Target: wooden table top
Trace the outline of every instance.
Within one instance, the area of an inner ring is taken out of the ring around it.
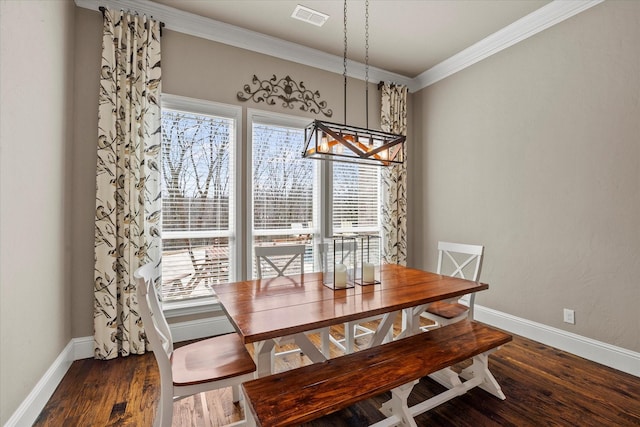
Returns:
[[[488,289],[487,284],[446,276],[393,264],[384,264],[380,270],[381,284],[362,286],[357,285],[353,288],[334,290],[322,285],[322,273],[306,273],[302,275],[229,283],[216,286],[216,293],[226,313],[245,343],[257,342],[387,313]]]

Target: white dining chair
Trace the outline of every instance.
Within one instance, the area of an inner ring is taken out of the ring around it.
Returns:
[[[254,250],[256,263],[256,274],[258,279],[263,279],[271,277],[281,277],[290,274],[297,274],[304,275],[304,256],[306,249],[306,245],[302,244],[284,245],[255,246]],[[329,347],[329,331],[327,327],[312,331],[308,334],[316,333],[320,333],[321,347],[321,351],[328,359],[330,350]],[[298,348],[294,349],[279,351],[274,350],[272,354],[272,366],[271,372],[274,372],[275,364],[274,358],[294,353],[303,352]],[[278,346],[282,346],[286,344],[291,344],[295,341],[292,336],[286,336],[274,340]]]
[[[478,281],[480,276],[484,251],[484,246],[439,241],[438,246],[438,254],[437,273],[460,278]],[[420,328],[426,330],[451,324],[468,318],[472,321],[475,301],[475,292],[453,300],[442,301],[431,303],[420,316],[426,318],[436,323]]]
[[[174,401],[207,391],[231,387],[234,402],[238,402],[241,397],[239,387],[242,383],[253,379],[256,365],[239,336],[235,333],[213,337],[175,348],[169,327],[160,305],[155,286],[152,279],[155,267],[151,262],[134,271],[134,276],[137,288],[136,293],[146,337],[154,354],[160,373],[160,400],[153,427],[170,427],[172,423]],[[247,410],[246,405],[244,409],[245,415]]]

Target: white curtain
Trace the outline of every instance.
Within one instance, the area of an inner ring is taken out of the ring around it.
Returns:
[[[403,155],[405,162],[401,164],[396,164],[382,168],[382,222],[383,226],[382,239],[382,255],[384,263],[390,263],[406,265],[407,253],[407,232],[406,215],[407,211],[406,188],[407,167],[406,162],[406,143],[405,143]],[[381,87],[381,127],[383,131],[406,135],[407,125],[407,103],[408,87],[392,84],[385,82]]]
[[[161,137],[160,104],[160,23],[146,17],[103,9],[103,24],[102,61],[100,73],[96,184],[94,302],[94,357],[101,359],[111,359],[119,355],[142,354],[146,349],[144,332],[137,306],[136,289],[133,273],[138,267],[150,261],[160,263],[160,216],[161,210],[159,162]]]

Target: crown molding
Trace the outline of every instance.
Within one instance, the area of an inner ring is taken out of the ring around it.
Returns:
[[[339,74],[343,74],[343,58],[297,44],[183,11],[147,0],[74,0],[77,6],[98,11],[100,6],[145,14],[163,22],[166,29],[256,52]],[[439,81],[517,43],[600,3],[605,0],[553,0],[548,4],[438,64],[414,78],[369,66],[369,81],[390,81],[408,86],[410,92],[415,92]],[[365,64],[349,60],[347,66],[348,77],[365,80]]]
[[[164,23],[166,29],[217,42],[260,53],[339,74],[343,74],[343,60],[342,56],[333,55],[314,49],[232,25],[173,8],[146,0],[74,0],[77,6],[89,9],[96,10],[101,6],[149,15]],[[391,81],[411,87],[413,83],[413,79],[392,72],[369,66],[369,80],[373,82],[382,81]],[[365,65],[355,61],[348,60],[347,73],[349,77],[365,80]]]
[[[415,87],[422,89],[435,83],[482,60],[499,52],[546,29],[571,17],[600,3],[605,0],[554,0],[541,8],[524,17],[447,59],[419,75],[414,79]]]

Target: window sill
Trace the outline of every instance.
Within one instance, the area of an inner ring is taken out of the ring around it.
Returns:
[[[208,313],[218,311],[222,308],[221,307],[218,298],[214,296],[199,298],[182,301],[175,301],[163,302],[162,306],[163,312],[166,318],[178,317],[185,316]]]

